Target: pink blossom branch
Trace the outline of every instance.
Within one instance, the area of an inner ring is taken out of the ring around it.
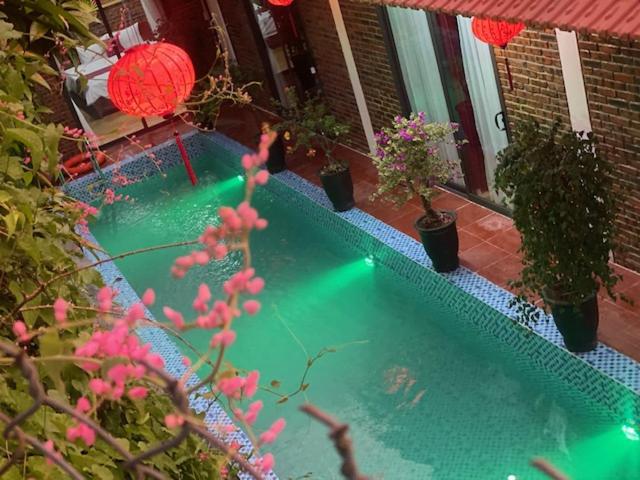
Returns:
[[[179,412],[184,415],[185,422],[184,426],[208,442],[217,449],[221,451],[234,461],[245,471],[253,476],[257,480],[262,480],[263,477],[259,470],[248,462],[246,458],[224,443],[224,441],[214,435],[205,427],[192,420],[189,415],[188,394],[185,390],[180,387],[180,383],[166,372],[143,360],[141,363],[150,371],[159,377],[165,383],[167,391],[171,397]]]
[[[138,249],[110,257],[102,259],[92,263],[84,265],[78,267],[61,273],[45,282],[41,283],[33,292],[25,296],[23,300],[16,305],[12,310],[2,318],[2,322],[6,322],[12,318],[28,303],[34,299],[52,284],[67,277],[88,269],[93,268],[102,264],[112,262],[129,256],[141,254],[164,249],[195,245],[200,241],[197,239],[195,240],[177,242]]]
[[[19,459],[21,459],[24,451],[22,445],[28,444],[39,450],[42,454],[59,467],[74,480],[83,480],[83,476],[60,455],[48,448],[36,438],[26,433],[18,427],[14,427],[14,432],[19,439],[21,446],[19,450],[13,453],[11,457],[0,469],[0,477]],[[0,420],[6,423],[12,421],[9,417],[0,411]]]

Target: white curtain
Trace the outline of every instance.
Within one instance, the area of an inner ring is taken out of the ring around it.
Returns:
[[[471,18],[457,16],[458,27],[462,52],[465,75],[472,103],[477,130],[483,150],[485,162],[485,169],[490,192],[494,200],[500,200],[496,195],[493,187],[494,183],[494,172],[497,164],[496,159],[496,154],[508,145],[508,138],[505,131],[500,130],[495,123],[495,115],[502,111],[493,59],[489,45],[476,39],[471,28]],[[502,128],[502,118],[499,124]]]
[[[396,7],[388,7],[387,9],[397,53],[405,86],[413,112],[425,112],[427,119],[432,122],[451,122],[440,74],[436,55],[425,11]],[[459,166],[459,158],[457,150],[450,142],[441,146],[441,153],[445,158],[456,161]],[[459,184],[462,180],[461,171],[457,171],[452,181]]]

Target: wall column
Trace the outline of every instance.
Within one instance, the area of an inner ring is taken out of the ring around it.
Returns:
[[[563,75],[571,125],[574,131],[580,131],[591,132],[592,128],[580,57],[577,39],[575,32],[569,32],[556,29],[556,34]]]
[[[340,6],[338,0],[329,0],[329,2],[342,51],[355,97],[363,128],[366,136],[368,145],[371,153],[375,153],[375,141],[373,128],[369,112],[351,48]]]

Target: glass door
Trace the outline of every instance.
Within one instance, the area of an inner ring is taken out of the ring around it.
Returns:
[[[499,122],[502,111],[499,87],[497,82],[493,57],[489,46],[475,39],[468,18],[388,6],[387,11],[394,45],[408,98],[412,111],[426,111],[430,120],[456,122],[461,126],[457,137],[467,141],[459,152],[449,150],[445,152],[449,159],[458,159],[461,173],[460,178],[452,182],[472,195],[496,202],[500,199],[493,189],[496,153],[509,144],[504,125]]]
[[[283,7],[275,7],[265,0],[251,0],[251,8],[264,48],[258,49],[266,52],[267,59],[266,66],[275,87],[274,93],[283,104],[288,104],[286,89],[293,88],[301,99],[307,92],[311,93],[317,88],[316,71],[313,60],[302,31],[301,23],[298,18],[294,5]]]

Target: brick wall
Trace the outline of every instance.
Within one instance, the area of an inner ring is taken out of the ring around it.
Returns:
[[[373,125],[377,129],[389,123],[390,119],[401,111],[377,13],[377,7],[352,0],[342,0],[340,4],[356,65]],[[341,120],[351,124],[351,132],[347,140],[350,145],[362,151],[368,151],[367,141],[362,125],[329,4],[327,0],[300,0],[299,8],[307,36],[313,53],[322,87],[327,102],[335,115]]]
[[[635,270],[640,271],[640,41],[623,40],[599,37],[595,35],[581,35],[579,39],[580,51],[593,131],[599,142],[599,151],[615,164],[615,182],[623,203],[618,222],[620,250],[614,252],[616,261]]]
[[[344,19],[355,61],[374,129],[377,130],[384,126],[389,125],[394,116],[402,113],[392,70],[384,40],[383,33],[378,16],[378,7],[352,0],[340,1]]]
[[[317,69],[317,73],[325,99],[332,112],[342,121],[348,123],[351,127],[351,131],[346,141],[350,146],[367,151],[367,143],[360,119],[354,94],[351,85],[338,38],[328,0],[302,0],[298,5],[300,14]],[[348,2],[340,2],[346,5]]]
[[[566,129],[570,126],[569,115],[556,37],[553,30],[539,31],[527,29],[510,42],[506,50],[499,48],[494,49],[499,76],[507,110],[507,115],[511,125],[518,121],[528,117],[534,117],[542,124],[547,124],[558,118]],[[506,68],[505,56],[509,59],[513,79],[514,89],[510,90]]]

